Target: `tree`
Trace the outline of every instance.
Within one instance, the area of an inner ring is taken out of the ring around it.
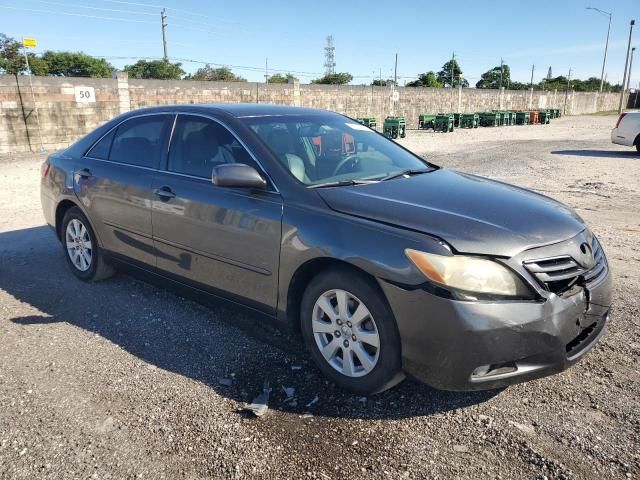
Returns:
[[[180,80],[185,73],[181,67],[182,63],[172,63],[159,60],[149,61],[143,60],[139,60],[136,64],[124,66],[124,70],[128,73],[131,78],[142,79],[165,79]]]
[[[13,38],[9,37],[4,34],[0,33],[0,73],[3,73],[16,75],[25,71],[26,71],[26,66],[22,52],[21,53],[22,44]]]
[[[110,77],[114,69],[106,60],[92,57],[81,52],[60,52],[46,51],[40,56],[28,52],[29,65],[33,75],[44,76],[48,75],[56,76]],[[22,50],[22,44],[14,39],[0,33],[0,72],[12,74],[18,74],[27,72],[26,64]]]
[[[438,88],[442,88],[443,85],[437,80],[436,75],[432,70],[427,72],[419,75],[417,80],[407,83],[406,86],[413,87],[421,87]]]
[[[530,88],[530,84],[514,81],[505,87],[508,89],[511,90],[526,90]]]
[[[600,83],[600,79],[596,77],[591,77],[586,80],[572,79],[569,86],[567,77],[562,76],[551,78],[545,78],[538,84],[534,86],[544,90],[556,90],[563,91],[569,88],[572,90],[579,92],[594,92],[599,91]],[[619,93],[621,90],[621,85],[612,85],[608,82],[603,82],[603,90],[609,92],[615,92]]]
[[[545,90],[565,90],[567,87],[568,81],[567,77],[562,76],[558,76],[550,79],[546,79],[545,81],[540,83],[540,87],[544,87]]]
[[[104,59],[92,57],[81,52],[69,52],[63,51],[57,52],[51,51],[47,51],[42,54],[39,60],[34,62],[30,57],[30,65],[35,75],[45,75],[71,77],[100,77],[107,78],[112,76],[114,67]]]
[[[190,80],[205,81],[216,81],[239,82],[246,82],[246,79],[233,73],[229,67],[224,67],[214,68],[207,64],[204,67],[200,68],[192,75],[187,76],[186,79]]]
[[[286,76],[278,73],[270,76],[267,79],[267,83],[273,83],[284,84],[290,82],[288,81],[298,80],[295,76],[290,73],[286,74]]]
[[[395,85],[395,81],[392,79],[383,80],[381,79],[374,79],[371,83],[372,86],[388,86]]]
[[[481,75],[481,79],[476,84],[476,88],[483,89],[498,89],[500,86],[512,88],[509,84],[511,83],[510,74],[510,69],[508,65],[504,64],[501,66],[499,65],[494,67]]]
[[[455,59],[447,61],[442,67],[442,70],[437,75],[437,81],[445,87],[456,87],[460,85],[467,88],[469,85],[468,81],[463,77],[463,73],[461,67]],[[452,79],[452,71],[453,73],[453,82]]]
[[[592,92],[599,91],[600,83],[600,79],[596,77],[591,77],[586,80],[582,81],[583,80],[577,80],[574,82],[572,82],[572,88],[577,91]]]
[[[337,85],[346,84],[350,83],[353,79],[352,75],[348,73],[343,72],[341,73],[337,73],[327,74],[320,78],[314,80],[310,83],[317,84],[330,84]]]

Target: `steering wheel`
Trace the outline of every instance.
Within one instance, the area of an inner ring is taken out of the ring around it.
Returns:
[[[358,164],[360,160],[359,159],[356,154],[351,154],[346,156],[343,160],[341,160],[334,170],[332,176],[337,176],[340,171],[348,164],[351,163],[351,169],[353,170]]]

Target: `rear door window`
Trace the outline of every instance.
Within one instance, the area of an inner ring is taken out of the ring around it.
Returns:
[[[115,135],[115,130],[111,130],[111,131],[92,147],[87,156],[94,158],[105,160],[109,160],[109,155],[113,139]]]
[[[126,121],[117,127],[109,155],[109,160],[132,165],[144,167],[155,167],[160,156],[164,130],[169,115],[150,115],[146,116],[138,117]]]

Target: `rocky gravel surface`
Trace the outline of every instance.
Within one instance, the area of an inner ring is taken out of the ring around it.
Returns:
[[[497,391],[474,393],[441,392],[409,380],[383,394],[366,398],[343,393],[322,378],[309,359],[298,336],[277,330],[264,318],[224,305],[201,305],[121,273],[105,282],[87,284],[76,280],[66,268],[61,247],[44,223],[39,204],[40,155],[12,155],[0,157],[0,479],[123,478],[499,478],[640,478],[640,273],[640,157],[627,148],[610,145],[609,133],[615,117],[584,116],[556,119],[551,125],[458,131],[451,134],[411,131],[401,143],[441,165],[518,184],[557,198],[574,207],[600,237],[615,275],[615,308],[607,334],[582,362],[562,374]],[[242,407],[261,391],[266,380],[272,388],[268,412],[258,419]],[[287,400],[283,387],[295,387],[295,398]]]

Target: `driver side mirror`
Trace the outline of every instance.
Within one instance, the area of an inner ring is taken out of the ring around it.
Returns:
[[[238,188],[249,188],[264,189],[267,185],[266,181],[255,168],[245,164],[239,163],[229,163],[220,165],[213,168],[212,175],[212,182],[215,186]]]

